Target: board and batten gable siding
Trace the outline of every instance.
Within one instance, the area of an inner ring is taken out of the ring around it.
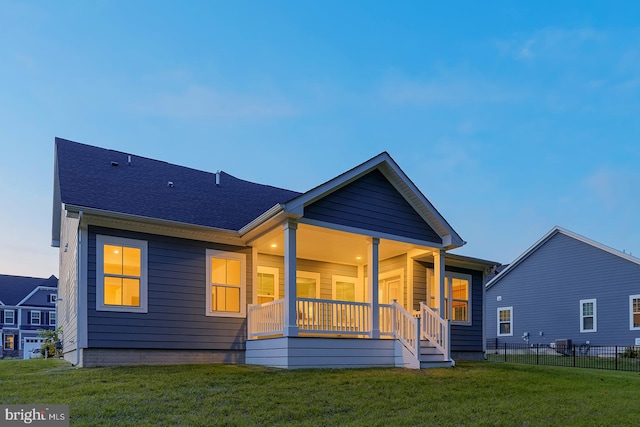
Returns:
[[[247,304],[252,302],[251,270],[252,266],[250,248],[235,247],[205,242],[95,227],[89,227],[88,280],[88,348],[103,348],[209,350],[244,350],[246,338],[246,319],[206,316],[206,249],[215,249],[246,254]],[[148,241],[148,313],[134,313],[107,311],[96,311],[96,234]]]
[[[413,239],[442,244],[442,240],[438,235],[424,220],[398,191],[393,186],[380,171],[375,170],[305,207],[304,212],[305,218],[352,227],[386,233]]]
[[[472,279],[471,288],[471,324],[457,324],[452,322],[450,331],[451,339],[451,350],[454,352],[474,352],[483,351],[483,320],[482,316],[483,306],[483,271],[469,269],[452,266],[445,266],[445,271],[448,272],[470,275]],[[433,264],[422,262],[415,262],[419,267],[414,269],[414,304],[419,305],[420,301],[426,302],[426,268],[433,269]],[[417,278],[422,278],[423,282],[418,282]],[[423,298],[421,301],[419,297]]]
[[[582,344],[589,340],[591,345],[633,345],[636,338],[640,338],[640,331],[631,331],[629,327],[629,295],[640,294],[640,265],[627,260],[561,233],[557,233],[533,252],[503,278],[486,290],[486,338],[492,339],[498,338],[499,343],[523,343],[522,335],[529,332],[529,344],[550,343],[558,339],[572,339],[574,344]],[[597,331],[580,333],[580,300],[596,299],[597,319]],[[513,307],[513,336],[497,336],[497,307]]]

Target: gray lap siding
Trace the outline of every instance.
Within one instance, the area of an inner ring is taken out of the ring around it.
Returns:
[[[640,338],[640,331],[630,330],[629,295],[640,294],[640,265],[634,263],[563,234],[556,234],[504,277],[487,290],[487,338],[500,343],[524,343],[523,334],[529,332],[529,344],[547,344],[559,339],[571,338],[574,344],[582,344],[588,341],[592,345],[633,345],[636,338]],[[596,299],[597,332],[580,332],[580,300]],[[499,307],[513,307],[513,336],[497,336],[497,311]]]
[[[460,352],[469,351],[483,351],[483,321],[482,317],[483,305],[483,272],[474,270],[450,266],[446,266],[445,270],[448,272],[467,274],[472,276],[471,292],[471,325],[464,325],[453,323],[451,325],[451,347],[452,351]],[[426,291],[426,268],[433,268],[433,264],[414,261],[414,307],[418,307],[420,301],[426,301],[427,296]]]
[[[214,249],[247,254],[246,272],[247,282],[247,303],[251,303],[251,249],[198,241],[94,227],[90,227],[88,247],[88,346],[92,348],[180,349],[199,350],[244,350],[246,338],[246,318],[206,317],[206,249]],[[96,311],[96,234],[148,241],[148,313],[135,313]]]

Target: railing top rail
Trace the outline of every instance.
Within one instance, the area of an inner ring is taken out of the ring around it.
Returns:
[[[251,304],[247,307],[251,310],[254,310],[263,307],[267,307],[273,305],[281,304],[284,303],[284,299],[277,299],[279,300],[270,301],[265,303],[259,304]]]
[[[355,302],[339,300],[322,299],[314,298],[297,298],[295,299],[299,302],[315,302],[333,304],[341,304],[359,306],[369,306],[369,303],[363,302]]]

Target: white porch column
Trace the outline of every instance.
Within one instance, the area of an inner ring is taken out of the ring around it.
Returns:
[[[298,336],[297,315],[296,284],[296,238],[297,222],[290,220],[283,224],[284,234],[284,279],[285,283],[284,296],[285,303],[284,320],[284,336]]]
[[[434,253],[434,275],[435,283],[436,301],[438,308],[438,312],[441,318],[445,319],[445,261],[444,257],[445,251],[441,249]]]
[[[379,238],[371,238],[371,242],[369,245],[367,271],[369,287],[369,293],[371,300],[371,308],[369,316],[369,323],[371,326],[371,338],[376,339],[380,338],[379,294],[378,278],[379,274]]]

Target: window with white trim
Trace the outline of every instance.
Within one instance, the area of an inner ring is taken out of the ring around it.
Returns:
[[[15,348],[15,336],[12,334],[5,334],[4,337],[4,342],[3,344],[4,350],[14,350]]]
[[[261,304],[273,301],[279,299],[279,268],[258,266],[257,273],[257,304]]]
[[[320,274],[318,273],[303,271],[296,271],[296,297],[301,298],[320,298]]]
[[[4,313],[4,324],[11,325],[15,324],[15,311],[13,310],[5,310]]]
[[[229,252],[207,249],[206,253],[207,263],[207,305],[206,316],[233,317],[246,317],[246,255],[241,253]]]
[[[57,294],[49,294],[49,303],[54,303],[55,305],[57,298]]]
[[[588,299],[586,300],[580,300],[580,332],[597,332],[597,314],[596,299]]]
[[[471,296],[472,276],[468,274],[449,272],[445,272],[444,318],[452,320],[452,322],[460,324],[471,324]],[[432,308],[437,308],[435,275],[432,269],[427,269],[427,273],[429,282],[428,293],[429,306]],[[451,305],[452,316],[449,316],[449,306]],[[449,304],[449,295],[452,295],[451,304]]]
[[[513,336],[513,307],[499,307],[497,310],[497,336]]]
[[[630,309],[629,307],[630,324],[630,330],[640,330],[640,295],[630,295],[629,300]]]
[[[96,235],[96,310],[103,311],[110,311],[148,313],[148,295],[147,272],[148,246],[147,241],[123,238],[111,236]]]
[[[345,276],[333,275],[332,278],[332,299],[335,300],[354,302],[358,300],[357,291],[357,278]]]
[[[41,323],[41,312],[39,311],[31,311],[30,314],[30,324],[35,325],[40,325]]]
[[[49,312],[49,326],[56,326],[57,316],[56,312]]]

